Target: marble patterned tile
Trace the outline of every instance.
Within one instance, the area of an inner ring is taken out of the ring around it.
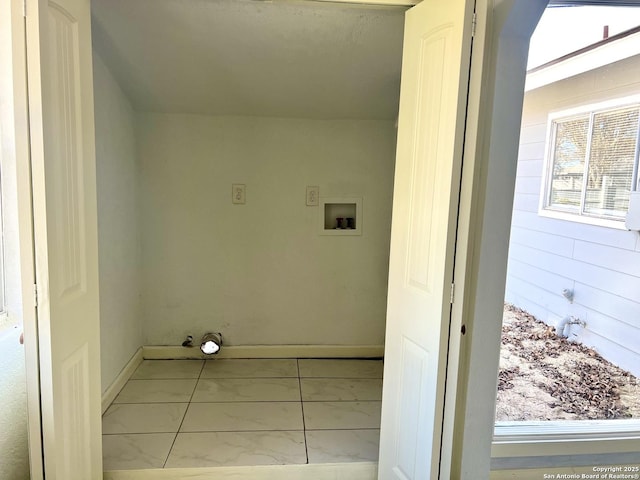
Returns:
[[[169,379],[192,378],[199,378],[200,373],[204,362],[203,360],[144,360],[135,371],[130,379]]]
[[[189,402],[196,385],[198,379],[165,379],[163,380],[129,380],[125,385],[116,398],[113,403],[172,403]]]
[[[300,401],[300,390],[298,378],[275,378],[235,379],[226,378],[222,379],[199,379],[191,402],[229,402],[258,401]]]
[[[190,404],[179,432],[261,431],[270,430],[303,430],[302,407],[301,402],[245,402],[241,403],[194,403]]]
[[[377,401],[367,401],[365,402],[304,402],[304,417],[306,430],[370,429],[380,427],[381,402]]]
[[[206,361],[201,378],[280,378],[298,377],[297,363],[296,359],[216,359]]]
[[[282,431],[278,432],[217,432],[195,433],[182,433],[178,435],[167,462],[166,468],[188,468],[230,466],[276,465],[287,464],[305,464],[307,460],[305,446],[304,433],[300,431]]]
[[[163,468],[176,435],[175,433],[156,433],[150,434],[108,435],[103,435],[103,467],[104,471],[113,470],[146,469]]]
[[[379,429],[368,429],[366,430],[307,430],[305,433],[309,463],[375,462],[378,460],[379,438]]]
[[[188,403],[152,403],[148,404],[112,404],[102,417],[102,434],[152,433],[177,433],[187,408]]]
[[[300,381],[303,401],[354,401],[361,400],[365,401],[378,400],[382,400],[382,379],[353,379],[331,378],[302,378]]]
[[[333,378],[382,378],[383,374],[383,364],[382,360],[363,360],[341,359],[299,359],[299,365],[300,377]]]

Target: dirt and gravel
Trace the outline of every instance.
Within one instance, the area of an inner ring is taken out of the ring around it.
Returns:
[[[609,419],[640,418],[640,380],[609,362],[592,349],[557,336],[553,327],[548,326],[526,312],[511,305],[505,305],[502,333],[502,344],[499,375],[496,420],[500,421]]]

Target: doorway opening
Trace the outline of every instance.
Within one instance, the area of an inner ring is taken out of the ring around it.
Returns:
[[[357,354],[364,345],[383,348],[395,147],[405,7],[338,5],[311,2],[197,1],[190,2],[93,0],[94,79],[100,259],[101,327],[103,391],[107,392],[142,346],[170,346],[161,356],[143,361],[103,417],[105,470],[263,464],[354,460],[374,462],[377,457],[381,380],[345,368],[350,360],[338,360],[342,373],[305,374],[306,358],[267,359],[169,360],[187,334],[197,338],[207,331],[221,331],[228,345],[338,345]],[[263,432],[249,437],[240,419],[233,428],[207,424],[205,418],[232,415],[219,409],[243,407],[263,413],[268,408],[294,409],[282,424],[252,428]],[[200,445],[243,442],[257,455],[180,464],[176,453],[191,436]],[[324,199],[337,199],[357,206],[357,235],[349,235],[348,221],[331,236],[318,229]],[[350,424],[348,414],[335,429],[313,428],[313,409],[357,406],[368,422]],[[128,421],[139,411],[167,411],[167,418],[182,417],[170,426],[140,426]],[[251,362],[253,373],[216,379],[214,368]],[[294,446],[290,458],[258,453],[258,440],[270,448],[279,442]],[[345,446],[337,455],[318,457],[314,443]],[[232,199],[232,186],[244,185],[242,203]],[[307,187],[316,187],[317,202],[307,202]],[[287,374],[265,367],[275,362],[287,366]],[[130,393],[144,387],[156,391],[149,396]],[[359,365],[382,365],[379,360],[357,360]],[[321,390],[324,400],[316,402],[310,390]],[[161,453],[130,457],[138,449]],[[234,387],[237,395],[215,396]],[[348,444],[365,446],[349,453]],[[351,391],[349,398],[330,391]]]

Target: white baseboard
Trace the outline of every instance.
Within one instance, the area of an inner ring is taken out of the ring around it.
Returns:
[[[109,471],[104,472],[103,480],[182,480],[187,478],[191,480],[298,480],[373,480],[377,479],[377,463],[373,462],[357,463],[323,464],[254,466],[232,467],[195,468]]]
[[[202,354],[198,347],[167,346],[146,346],[142,347],[144,359],[190,359],[213,358],[380,358],[384,356],[384,345],[255,345],[253,346],[228,346],[221,349],[220,353],[213,356]]]
[[[102,413],[104,414],[115,398],[136,369],[140,365],[144,358],[143,355],[143,347],[140,347],[121,371],[116,378],[103,394],[102,397]]]

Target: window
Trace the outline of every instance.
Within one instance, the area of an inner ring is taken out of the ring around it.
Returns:
[[[549,128],[546,189],[543,206],[543,210],[561,212],[583,217],[616,220],[624,220],[628,207],[630,192],[635,189],[637,175],[640,104],[636,98],[636,103],[621,101],[614,107],[596,106],[581,112],[566,112],[552,116]]]

